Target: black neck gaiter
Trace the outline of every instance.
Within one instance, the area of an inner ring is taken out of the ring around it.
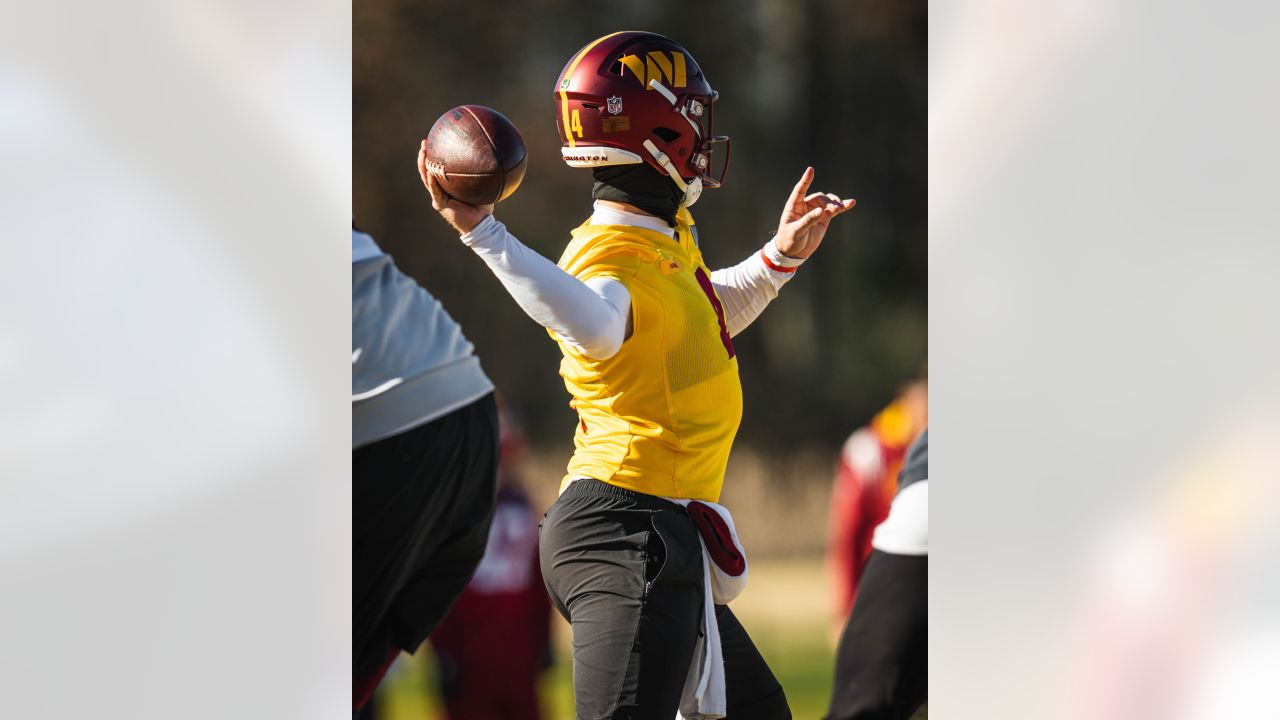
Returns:
[[[594,169],[593,199],[621,202],[635,206],[666,221],[670,226],[674,227],[676,214],[684,195],[671,179],[643,163],[638,165],[607,166]]]

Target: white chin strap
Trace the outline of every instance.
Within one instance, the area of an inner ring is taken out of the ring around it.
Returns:
[[[680,204],[681,207],[690,207],[696,203],[702,192],[703,186],[700,178],[695,178],[691,181],[687,182],[682,178],[667,155],[658,149],[651,140],[646,139],[642,142],[646,150],[651,153],[655,160],[667,173],[679,189],[683,191],[684,196]]]
[[[688,184],[685,190],[685,196],[681,203],[681,207],[688,208],[695,204],[700,197],[703,187],[702,182],[700,178],[695,178],[692,182]]]
[[[649,88],[655,90],[671,103],[674,108],[678,105],[678,98],[667,88],[656,79],[649,80]],[[688,106],[679,109],[678,113],[687,121],[699,138],[703,137],[701,128],[688,114]]]

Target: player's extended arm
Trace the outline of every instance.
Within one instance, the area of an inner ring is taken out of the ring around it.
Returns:
[[[471,206],[449,197],[426,167],[426,139],[420,145],[417,162],[422,181],[431,198],[433,207],[460,235],[464,243],[471,247],[487,264],[520,307],[535,321],[547,328],[593,359],[606,359],[616,354],[627,335],[630,312],[630,296],[625,286],[611,278],[593,278],[584,282],[568,274],[549,260],[528,248],[506,230],[505,226],[492,216],[494,205]]]
[[[630,310],[630,295],[625,286],[613,278],[599,277],[583,282],[520,242],[493,215],[489,215],[460,238],[483,259],[512,297],[533,320],[551,330],[591,358],[601,360],[616,354],[625,338],[627,321]]]
[[[794,275],[796,268],[815,252],[821,243],[830,222],[834,217],[854,207],[855,200],[844,200],[831,193],[805,194],[813,180],[814,172],[811,167],[805,171],[789,197],[782,213],[776,234],[761,250],[735,266],[712,273],[712,282],[724,308],[726,323],[731,336],[736,335],[749,326],[777,294],[782,285]]]
[[[730,336],[735,336],[747,328],[777,295],[782,286],[794,276],[796,270],[803,260],[786,257],[776,247],[771,239],[763,248],[734,266],[716,270],[711,273],[711,281],[724,309],[725,320]]]

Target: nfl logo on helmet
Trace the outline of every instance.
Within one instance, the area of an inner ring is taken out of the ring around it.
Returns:
[[[607,97],[607,111],[612,114],[616,115],[622,112],[622,98],[617,96]]]

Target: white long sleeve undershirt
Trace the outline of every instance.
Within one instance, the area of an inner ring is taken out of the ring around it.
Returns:
[[[625,338],[626,323],[630,310],[630,294],[622,284],[610,278],[594,278],[584,283],[526,246],[508,232],[503,224],[490,215],[460,239],[483,259],[516,302],[534,321],[551,330],[588,356],[597,359],[606,359],[617,352]]]
[[[783,256],[770,239],[762,249],[733,266],[716,270],[711,273],[711,281],[724,309],[725,318],[730,336],[736,336],[750,325],[777,295],[782,286],[794,276],[795,269],[804,261]],[[787,268],[790,272],[771,269],[765,262],[765,255],[773,266]]]
[[[612,278],[600,277],[583,282],[526,246],[508,232],[501,222],[489,215],[461,239],[483,259],[516,302],[534,321],[551,330],[590,358],[604,360],[617,353],[625,339],[630,311],[630,293],[622,283]],[[724,310],[726,323],[731,335],[737,335],[754,321],[792,275],[801,261],[783,256],[770,241],[764,247],[733,267],[713,271],[711,279]],[[597,205],[592,224],[626,224],[671,233],[670,227],[659,229],[660,220]],[[768,256],[770,264],[785,270],[773,270],[766,264],[764,256]]]

